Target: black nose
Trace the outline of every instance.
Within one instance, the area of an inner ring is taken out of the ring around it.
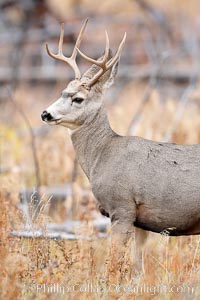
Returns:
[[[51,114],[46,111],[43,111],[43,113],[41,115],[42,120],[45,121],[51,121],[53,118]]]

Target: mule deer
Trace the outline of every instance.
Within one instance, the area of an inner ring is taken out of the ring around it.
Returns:
[[[103,91],[111,85],[116,75],[120,57],[126,38],[125,34],[114,57],[109,48],[109,39],[106,32],[106,43],[104,55],[97,60],[92,59],[81,52],[79,48],[87,22],[86,20],[81,29],[72,54],[69,58],[63,55],[62,49],[64,29],[62,24],[60,37],[58,54],[53,54],[46,45],[47,52],[51,57],[64,62],[71,66],[75,73],[75,77],[62,92],[61,97],[41,114],[42,120],[51,125],[61,125],[71,129],[71,138],[79,161],[91,184],[92,190],[100,205],[100,210],[102,214],[110,217],[112,225],[111,229],[113,234],[119,236],[124,243],[128,240],[133,231],[134,226],[158,233],[166,231],[173,236],[200,234],[200,145],[181,145],[157,142],[138,137],[120,136],[111,129],[104,106]],[[93,65],[81,76],[76,61],[76,57],[78,53]]]

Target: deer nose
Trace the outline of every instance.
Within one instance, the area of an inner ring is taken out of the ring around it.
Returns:
[[[43,111],[43,113],[41,115],[42,120],[45,121],[51,121],[53,118],[51,114],[46,111]]]

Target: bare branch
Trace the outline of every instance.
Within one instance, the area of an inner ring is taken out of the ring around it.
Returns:
[[[13,94],[10,88],[7,88],[8,93],[8,97],[15,107],[17,111],[20,115],[24,121],[26,125],[30,135],[31,141],[31,146],[33,157],[34,166],[35,170],[35,174],[36,186],[39,194],[39,189],[41,185],[41,181],[40,174],[38,156],[37,157],[36,141],[35,136],[30,122],[25,113],[19,106],[14,98]]]
[[[190,97],[196,86],[196,82],[192,82],[186,89],[185,91],[184,91],[179,103],[179,106],[176,113],[172,126],[168,129],[167,133],[165,134],[162,140],[164,142],[168,142],[171,140],[172,136],[180,121],[185,110],[186,106],[188,103],[190,99]]]
[[[128,134],[133,135],[134,135],[138,124],[141,118],[141,115],[144,107],[149,100],[153,89],[157,86],[159,82],[160,74],[162,74],[162,68],[166,60],[167,57],[158,57],[157,50],[155,46],[151,32],[147,29],[148,36],[149,34],[149,39],[150,43],[148,43],[148,47],[146,44],[146,51],[149,58],[154,66],[153,72],[152,72],[146,89],[139,107],[130,124],[128,130]]]
[[[198,77],[198,74],[197,69],[198,71],[200,65],[198,61],[199,49],[196,35],[194,33],[190,35],[189,41],[191,46],[191,50],[192,66],[193,72],[191,73],[190,82],[189,86],[186,89],[183,93],[181,98],[179,104],[173,123],[163,138],[163,141],[167,142],[171,140],[172,136],[180,121],[182,117],[186,107],[190,99],[190,97],[196,86]]]
[[[172,35],[172,31],[166,16],[163,11],[159,10],[159,9],[154,7],[150,5],[150,3],[144,0],[135,0],[136,3],[152,18],[163,30],[163,31],[169,35]]]

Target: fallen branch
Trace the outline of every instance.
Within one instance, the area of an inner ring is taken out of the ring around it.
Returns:
[[[54,223],[50,223],[45,225],[45,230],[46,228],[47,232],[64,232],[70,234],[74,234],[76,233],[78,228],[85,225],[87,226],[87,223],[85,223],[81,221],[66,221],[66,222],[59,224]],[[90,221],[89,220],[88,225],[94,226],[93,227],[100,232],[106,232],[110,224],[110,219],[105,217],[100,217],[96,219]],[[32,232],[33,230],[33,226],[37,226],[35,225],[27,225],[23,227],[23,230],[27,232]],[[42,230],[39,228],[37,228],[38,231]]]
[[[92,240],[92,238],[80,236],[79,235],[71,234],[63,232],[53,232],[55,233],[49,232],[45,232],[45,233],[39,230],[35,231],[11,231],[9,235],[23,238],[36,238],[53,239],[72,240],[88,240],[88,241]],[[107,236],[107,235],[102,233],[98,233],[97,236],[99,238],[106,238]]]
[[[28,225],[24,226],[22,230],[18,231],[14,230],[10,232],[10,235],[13,236],[28,238],[46,238],[53,239],[76,240],[90,240],[93,238],[89,237],[85,237],[76,233],[79,229],[80,227],[85,225],[83,222],[79,221],[67,221],[67,222],[60,224],[52,223],[46,224],[45,229],[37,228],[36,226],[38,225]],[[110,219],[102,217],[96,219],[89,222],[89,226],[93,226],[95,230],[97,230],[96,234],[98,238],[106,238],[107,236],[106,232],[110,224]]]

